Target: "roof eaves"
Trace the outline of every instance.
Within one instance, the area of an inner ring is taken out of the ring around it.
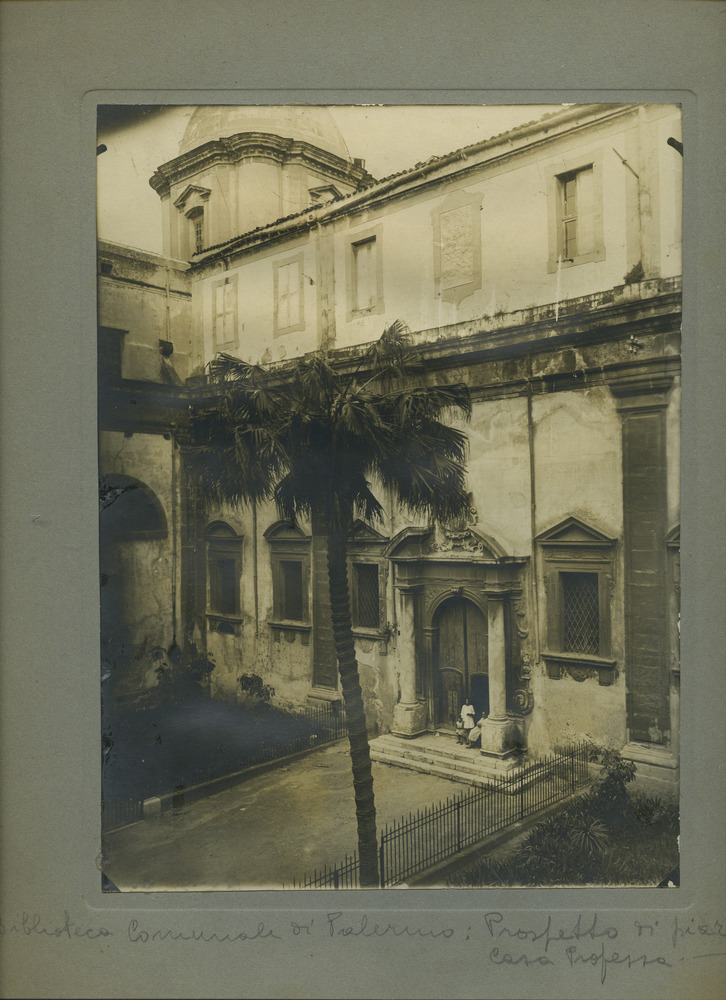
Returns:
[[[343,209],[351,205],[363,195],[374,195],[386,187],[432,170],[439,166],[449,165],[459,159],[465,159],[477,152],[484,152],[489,148],[522,137],[534,128],[545,125],[558,117],[566,121],[574,114],[585,112],[593,113],[598,110],[610,107],[625,109],[633,106],[626,104],[611,105],[603,104],[568,105],[493,136],[459,148],[449,153],[432,157],[409,168],[380,178],[355,192],[331,200],[322,205],[315,205],[281,218],[206,249],[200,253],[193,256],[192,263],[200,264],[216,257],[219,251],[240,249],[265,233],[276,235],[275,230],[286,223],[308,216],[306,222],[312,224],[323,221],[324,213],[332,207]]]

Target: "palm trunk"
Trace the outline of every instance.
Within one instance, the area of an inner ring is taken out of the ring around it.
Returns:
[[[350,747],[357,821],[361,887],[379,887],[377,828],[373,789],[372,769],[365,714],[354,646],[350,608],[345,532],[328,528],[328,569],[333,635],[346,713]]]

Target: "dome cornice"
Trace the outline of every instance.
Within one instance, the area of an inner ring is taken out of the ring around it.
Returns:
[[[302,140],[281,137],[266,133],[248,132],[210,141],[159,166],[150,179],[149,184],[161,197],[168,196],[173,184],[191,179],[204,170],[221,165],[235,165],[246,159],[265,160],[283,165],[294,162],[302,162],[325,173],[330,178],[336,178],[357,188],[370,184],[375,180],[359,162],[347,160]]]

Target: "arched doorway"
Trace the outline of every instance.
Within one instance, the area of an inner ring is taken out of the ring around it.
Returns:
[[[108,671],[114,693],[120,696],[133,693],[155,682],[155,650],[168,647],[173,634],[173,611],[171,553],[165,513],[155,493],[142,482],[123,474],[103,475],[100,484],[100,519],[101,647],[104,672]]]
[[[434,666],[435,722],[437,726],[453,726],[459,714],[464,699],[468,697],[474,706],[477,720],[482,712],[489,713],[488,662],[488,637],[486,616],[476,604],[465,597],[455,596],[444,601],[436,612],[433,623],[438,635]]]

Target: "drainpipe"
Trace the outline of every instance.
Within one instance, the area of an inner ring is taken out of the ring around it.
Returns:
[[[171,341],[172,339],[170,335],[171,328],[170,313],[170,269],[168,264],[165,269],[165,308],[166,314],[165,318],[166,340]]]
[[[535,469],[534,434],[532,391],[531,359],[530,360],[530,371],[527,386],[527,411],[529,455],[530,487],[530,530],[532,542],[532,581],[535,653],[535,660],[539,659],[540,643],[540,632],[537,563],[537,551],[535,542],[536,532],[536,492]]]
[[[256,502],[252,502],[252,509],[253,537],[253,580],[254,602],[255,630],[255,637],[258,638],[259,634],[259,607],[258,584],[258,549],[257,526],[257,507]]]
[[[178,554],[177,531],[177,468],[176,453],[177,449],[176,432],[176,423],[171,423],[170,428],[171,458],[171,511],[172,523],[171,527],[172,537],[172,561],[171,584],[172,626],[172,641],[169,651],[177,653],[177,576]]]

